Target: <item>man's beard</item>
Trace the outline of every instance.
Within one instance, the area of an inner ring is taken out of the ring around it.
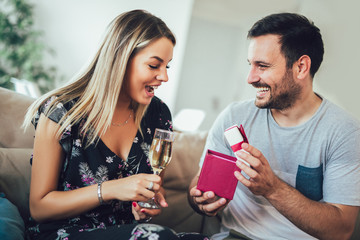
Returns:
[[[291,108],[298,99],[302,89],[300,85],[296,83],[293,78],[291,70],[287,70],[282,79],[280,83],[270,88],[270,86],[264,84],[258,83],[251,84],[255,87],[269,87],[270,89],[270,98],[267,102],[261,103],[256,99],[254,104],[259,108],[264,108],[281,110],[285,110]],[[275,92],[278,91],[278,93]]]

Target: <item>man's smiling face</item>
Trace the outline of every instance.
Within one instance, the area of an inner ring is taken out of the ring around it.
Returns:
[[[279,35],[268,34],[263,36],[255,37],[251,39],[248,51],[248,61],[251,67],[250,68],[247,80],[249,84],[251,84],[257,89],[255,105],[260,108],[266,108],[284,110],[292,107],[296,101],[298,99],[302,89],[300,85],[295,81],[292,69],[286,67],[286,60],[284,56],[281,52],[281,46],[279,42]]]

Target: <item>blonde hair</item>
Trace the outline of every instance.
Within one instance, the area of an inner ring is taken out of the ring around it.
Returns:
[[[58,97],[51,102],[44,114],[47,115],[54,111],[58,103],[64,104],[78,97],[78,99],[75,104],[59,122],[59,126],[56,137],[60,137],[68,126],[78,124],[82,119],[86,118],[85,123],[79,131],[87,135],[86,147],[98,140],[98,136],[102,136],[111,124],[111,120],[114,114],[115,108],[124,80],[128,63],[131,58],[139,51],[147,46],[153,41],[163,37],[167,37],[175,46],[176,42],[174,35],[161,19],[143,10],[133,10],[122,14],[115,18],[110,24],[104,40],[91,63],[80,77],[74,81],[58,89],[53,90],[36,100],[29,108],[26,114],[23,126],[25,128],[29,127],[39,108],[52,96]],[[140,124],[148,106],[131,101],[131,107],[135,113],[134,116],[136,126],[141,131]]]

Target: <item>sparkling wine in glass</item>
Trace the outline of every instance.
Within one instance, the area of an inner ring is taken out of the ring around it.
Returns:
[[[172,155],[172,148],[175,137],[175,133],[171,131],[156,128],[155,131],[153,140],[150,149],[149,153],[149,157],[150,163],[155,174],[159,175],[166,167],[169,163],[171,159]],[[147,202],[137,202],[141,207],[148,208],[158,209],[159,207],[154,200],[154,197]]]

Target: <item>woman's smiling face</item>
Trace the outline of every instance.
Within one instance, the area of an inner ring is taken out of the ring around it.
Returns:
[[[155,91],[162,83],[168,81],[168,76],[167,71],[169,62],[172,61],[174,44],[168,39],[163,37],[152,42],[130,59],[127,68],[124,87],[122,92],[129,98],[138,103],[146,105],[150,103]]]

